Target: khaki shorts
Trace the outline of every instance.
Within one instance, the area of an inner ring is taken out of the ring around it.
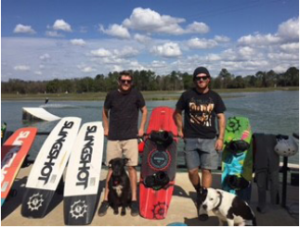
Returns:
[[[138,164],[138,140],[136,139],[131,139],[129,140],[108,140],[107,142],[106,165],[109,165],[109,161],[112,159],[117,158],[122,158],[124,153],[125,158],[129,159],[127,166],[137,166]]]

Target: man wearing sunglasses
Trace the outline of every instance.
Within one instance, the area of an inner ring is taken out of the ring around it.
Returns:
[[[118,81],[118,88],[108,93],[104,102],[103,115],[104,134],[108,139],[107,144],[106,163],[109,164],[109,161],[115,158],[122,158],[124,154],[124,157],[130,160],[126,164],[128,168],[130,183],[132,192],[131,215],[135,216],[139,214],[137,199],[137,175],[135,167],[138,165],[138,142],[137,137],[143,137],[145,125],[147,118],[147,109],[145,105],[145,101],[141,93],[135,88],[133,88],[133,80],[132,75],[128,72],[124,71],[120,73]],[[108,183],[112,173],[112,169],[109,169],[106,180],[106,185],[104,199],[99,209],[98,214],[100,216],[104,216],[109,206],[108,199]],[[141,111],[142,115],[141,123],[138,130],[138,123],[139,111]]]
[[[200,194],[201,186],[206,188],[211,187],[212,181],[212,177],[211,170],[214,170],[218,168],[219,156],[218,152],[222,151],[225,129],[225,117],[224,112],[226,108],[220,96],[214,91],[210,90],[209,85],[211,78],[209,71],[204,67],[199,67],[195,69],[193,76],[195,87],[184,92],[181,96],[176,105],[176,110],[174,114],[175,119],[178,129],[179,136],[184,139],[185,145],[185,149],[184,153],[188,171],[189,178],[197,193],[197,205],[200,201]],[[217,116],[219,133],[217,137],[217,134],[215,120]],[[207,214],[199,215],[199,219],[207,219]],[[202,180],[200,183],[199,170],[199,166],[202,173]],[[184,111],[184,126],[182,119],[182,111]],[[200,204],[196,206],[199,208]]]

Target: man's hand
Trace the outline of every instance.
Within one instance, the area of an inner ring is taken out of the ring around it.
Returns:
[[[178,130],[178,135],[180,138],[184,138],[184,135],[182,130]]]
[[[140,128],[138,132],[138,136],[141,137],[144,135],[144,129]]]
[[[218,138],[215,144],[215,147],[216,151],[221,152],[223,148],[223,140]]]
[[[108,137],[108,134],[109,130],[108,129],[104,129],[104,136],[107,137]]]

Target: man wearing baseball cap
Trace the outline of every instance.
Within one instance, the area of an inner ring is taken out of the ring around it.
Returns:
[[[214,91],[210,90],[209,85],[211,78],[209,71],[204,67],[199,67],[195,69],[193,76],[193,80],[195,87],[184,92],[183,92],[176,105],[176,110],[174,115],[178,129],[179,136],[184,139],[185,145],[185,149],[184,153],[188,171],[189,178],[197,193],[197,206],[199,219],[204,220],[208,218],[207,214],[199,214],[199,208],[201,204],[200,195],[201,191],[201,187],[207,188],[211,187],[212,181],[212,177],[211,170],[216,170],[219,165],[219,156],[218,152],[222,151],[225,129],[225,121],[226,121],[224,112],[226,108],[220,96]],[[218,123],[218,135],[217,133],[215,120],[217,116]],[[199,172],[199,166],[202,173],[202,180],[200,181]],[[184,125],[182,119],[182,111],[184,111]]]

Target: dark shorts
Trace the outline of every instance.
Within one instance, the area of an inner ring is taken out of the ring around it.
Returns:
[[[215,170],[218,168],[219,164],[219,155],[218,153],[215,149],[216,138],[212,139],[189,138],[188,138],[184,138],[185,146],[185,152],[184,150],[185,158],[188,170],[191,170],[199,167],[203,169]]]

